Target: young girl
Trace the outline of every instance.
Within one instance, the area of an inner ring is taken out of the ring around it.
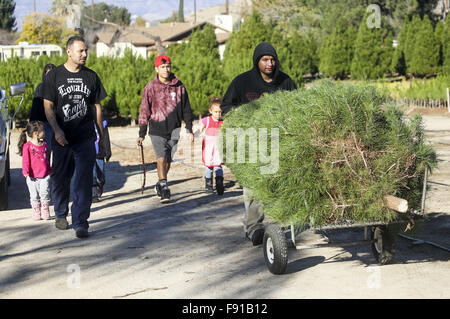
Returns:
[[[49,183],[51,170],[48,157],[47,143],[44,140],[45,135],[44,130],[44,123],[39,121],[32,121],[27,124],[26,128],[21,134],[18,145],[19,153],[22,157],[22,171],[25,176],[30,195],[30,200],[32,208],[32,219],[37,220],[43,219],[50,220],[49,203],[50,199],[49,192]],[[27,136],[32,139],[27,142]]]
[[[205,166],[205,175],[206,183],[205,187],[207,192],[213,192],[213,188],[212,175],[214,170],[216,177],[216,190],[218,195],[222,195],[224,191],[223,180],[222,161],[221,154],[219,154],[218,141],[218,136],[220,128],[223,122],[221,119],[221,100],[218,98],[213,98],[210,103],[209,110],[210,116],[203,118],[201,122],[201,132],[205,131],[202,147],[202,160]]]

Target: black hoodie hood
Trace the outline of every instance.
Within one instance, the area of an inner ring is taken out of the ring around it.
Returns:
[[[274,80],[272,83],[276,86],[280,81],[281,80],[279,76],[280,74],[280,64],[278,58],[278,56],[274,47],[268,42],[262,42],[256,46],[254,50],[253,57],[253,63],[254,69],[258,74],[262,81],[262,78],[259,70],[258,63],[262,56],[269,55],[274,57],[276,62],[275,68],[274,71]]]
[[[297,87],[293,80],[286,74],[280,70],[280,65],[275,48],[269,42],[262,42],[256,46],[253,56],[253,68],[235,77],[229,86],[222,101],[222,114],[224,115],[234,107],[250,102],[260,97],[265,93],[270,93],[279,90],[295,90]],[[265,55],[269,55],[275,58],[276,63],[274,71],[274,77],[272,82],[266,82],[262,77],[258,65],[259,59]]]

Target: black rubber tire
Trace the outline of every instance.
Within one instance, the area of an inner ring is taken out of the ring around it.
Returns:
[[[397,233],[398,232],[394,231],[395,228],[388,225],[383,225],[379,226],[371,227],[371,240],[377,239],[377,242],[371,244],[372,251],[377,262],[381,265],[392,263],[394,259],[395,255],[395,245]]]
[[[0,181],[0,210],[7,210],[8,208],[8,184],[6,171],[4,176]]]
[[[264,235],[263,240],[263,245],[264,257],[266,265],[271,273],[278,275],[284,274],[286,270],[288,262],[288,249],[285,235],[281,227],[275,224],[271,224],[266,226]]]

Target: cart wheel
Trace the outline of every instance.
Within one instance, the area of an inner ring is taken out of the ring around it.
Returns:
[[[376,260],[377,260],[380,265],[390,264],[393,260],[395,255],[395,243],[396,233],[389,229],[389,226],[384,225],[382,226],[377,226],[372,228],[371,235],[371,239],[376,241],[371,244],[372,251]]]
[[[265,230],[263,241],[264,258],[267,266],[270,272],[277,275],[284,274],[288,263],[287,246],[285,235],[281,228],[277,225],[268,225]]]

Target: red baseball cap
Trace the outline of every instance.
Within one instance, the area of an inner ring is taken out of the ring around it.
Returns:
[[[157,57],[155,61],[155,67],[157,67],[163,64],[167,64],[167,63],[171,64],[171,62],[170,58],[166,55],[161,55]]]

